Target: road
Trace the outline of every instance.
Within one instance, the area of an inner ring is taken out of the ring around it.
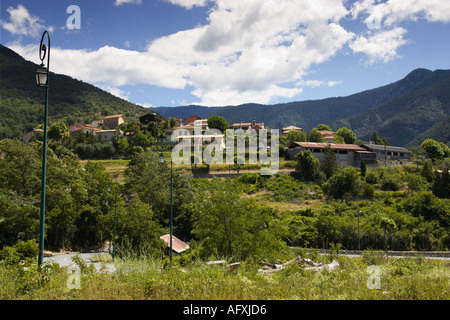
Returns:
[[[77,266],[71,259],[77,255],[82,259],[85,260],[87,265],[93,265],[98,272],[108,272],[113,273],[116,269],[115,265],[111,263],[106,263],[94,262],[89,259],[100,254],[105,254],[104,252],[86,253],[70,252],[72,253],[61,254],[57,254],[50,256],[44,257],[44,262],[53,263],[57,263],[62,267]]]

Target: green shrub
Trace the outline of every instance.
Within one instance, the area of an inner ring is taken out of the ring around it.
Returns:
[[[378,179],[377,178],[376,174],[374,173],[376,172],[370,171],[366,173],[365,179],[367,183],[372,184],[376,184]]]
[[[0,260],[4,260],[8,264],[14,264],[18,262],[29,258],[33,258],[37,257],[38,253],[38,243],[34,240],[30,240],[28,241],[23,241],[16,244],[12,246],[5,246],[0,252]]]
[[[365,183],[363,187],[363,194],[364,196],[369,198],[373,198],[375,191],[375,187],[372,185],[368,183]]]

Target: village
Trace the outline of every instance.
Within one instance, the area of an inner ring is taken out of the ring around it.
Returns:
[[[158,145],[170,150],[175,144],[188,138],[192,146],[200,143],[203,148],[214,141],[222,150],[228,149],[225,142],[225,132],[210,131],[208,120],[195,115],[183,119],[174,117],[166,118],[156,113],[152,112],[139,117],[139,121],[127,125],[125,116],[121,114],[105,116],[102,120],[96,120],[89,124],[76,124],[69,127],[65,137],[74,140],[81,134],[91,136],[93,141],[104,144],[113,143],[117,146],[117,142],[121,139],[125,139],[127,145],[132,145],[137,132],[126,129],[131,128],[143,131],[150,125],[158,128],[159,133],[153,134],[153,146]],[[335,151],[337,164],[340,167],[352,166],[358,168],[363,160],[368,166],[385,165],[400,165],[412,161],[412,152],[406,148],[384,144],[378,144],[372,141],[367,142],[361,141],[353,143],[346,143],[326,126],[321,127],[310,130],[319,133],[313,136],[299,127],[291,125],[280,130],[280,147],[284,149],[282,153],[286,160],[295,160],[295,155],[307,149],[321,162],[326,149],[330,148]],[[266,130],[269,135],[266,148],[270,149],[270,135],[271,131],[263,122],[251,121],[230,124],[229,129],[246,131],[253,130],[258,134],[262,130]],[[27,145],[33,138],[42,133],[43,129],[34,129],[23,134],[22,142]],[[306,141],[295,141],[296,132],[304,134]],[[144,149],[149,145],[141,145]]]

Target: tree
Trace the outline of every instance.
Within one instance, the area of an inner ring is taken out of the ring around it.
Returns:
[[[425,178],[428,182],[432,182],[434,177],[433,176],[432,166],[430,162],[432,161],[428,160],[424,162],[425,163],[421,172],[421,176]]]
[[[320,164],[320,168],[321,170],[325,175],[328,180],[338,169],[336,154],[335,150],[331,148],[329,143],[329,145],[324,149],[324,152],[322,160]]]
[[[361,176],[364,177],[365,177],[367,169],[367,168],[366,164],[364,160],[361,160],[360,166]]]
[[[354,144],[356,141],[356,136],[349,128],[343,127],[344,128],[340,128],[336,133],[335,136],[341,136],[346,144]]]
[[[319,124],[317,128],[317,130],[322,131],[332,131],[330,127],[327,125],[323,124]]]
[[[319,161],[316,157],[313,156],[310,150],[304,150],[296,155],[295,160],[296,158],[296,163],[295,170],[300,179],[307,181],[312,181],[317,176],[317,172],[320,166]]]
[[[316,127],[309,132],[308,139],[309,142],[323,142],[324,140],[322,135],[318,129]]]
[[[230,127],[224,117],[220,116],[213,116],[209,118],[208,119],[208,127],[211,129],[217,129],[223,133]]]
[[[389,146],[391,145],[385,138],[378,136],[378,135],[376,131],[372,131],[370,138],[370,142],[371,141],[376,144],[381,145],[385,145]]]
[[[199,185],[197,189],[197,199],[194,214],[194,228],[193,232],[199,240],[202,250],[201,254],[206,257],[214,254],[220,257],[225,256],[237,259],[245,259],[250,256],[256,256],[263,257],[272,251],[280,251],[286,246],[281,239],[287,229],[275,218],[271,208],[260,204],[252,198],[242,197],[243,193],[240,188],[229,179],[225,180],[214,178],[210,183]]]
[[[170,192],[171,180],[170,159],[166,159],[165,163],[159,163],[158,155],[149,149],[145,151],[133,154],[125,172],[124,196],[127,198],[134,194],[138,196],[141,202],[146,204],[151,208],[154,217],[163,228],[169,226],[170,202]],[[190,175],[174,168],[173,173],[173,213],[174,219],[180,223],[174,224],[174,229],[177,233],[177,237],[189,239],[192,226],[190,217],[192,209],[189,204],[194,197],[194,191],[190,181]]]
[[[302,131],[290,131],[287,136],[286,141],[287,139],[287,144],[289,145],[295,141],[300,142],[305,142],[306,140],[306,134]]]
[[[127,139],[123,137],[117,141],[117,149],[118,153],[122,154],[126,154],[128,152],[129,144]]]
[[[339,171],[332,176],[328,182],[328,186],[326,188],[331,196],[335,198],[343,198],[344,194],[348,193],[353,194],[357,193],[358,186],[358,177],[356,171],[352,167],[348,167],[340,171]]]
[[[56,122],[50,126],[50,128],[48,132],[48,137],[56,141],[60,141],[69,137],[69,130],[64,122]]]
[[[439,142],[432,139],[427,139],[422,142],[421,147],[425,154],[427,158],[431,159],[434,163],[434,161],[439,159],[443,159],[446,153],[446,149],[442,146],[446,146],[444,144]]]
[[[441,198],[450,198],[450,161],[447,159],[444,163],[443,167],[441,171],[442,172],[436,171],[435,173],[434,184],[433,182],[432,190],[434,195]]]

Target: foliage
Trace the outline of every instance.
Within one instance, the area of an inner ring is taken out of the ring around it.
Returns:
[[[425,154],[428,158],[433,160],[434,161],[440,159],[442,159],[449,156],[449,149],[446,145],[441,142],[436,141],[432,139],[427,139],[422,142],[421,147]]]
[[[348,167],[336,173],[332,176],[328,182],[327,187],[328,194],[333,197],[338,199],[343,198],[346,193],[355,194],[358,190],[358,180],[359,182],[358,176],[355,170],[350,167]]]
[[[275,218],[271,208],[257,203],[252,199],[241,197],[242,193],[230,180],[223,181],[218,179],[213,179],[209,184],[201,184],[197,190],[198,196],[194,218],[193,232],[202,244],[202,256],[212,255],[233,257],[237,259],[245,259],[251,256],[264,257],[276,250],[280,251],[284,246],[281,238],[284,229]]]
[[[450,198],[450,160],[446,159],[446,160],[443,165],[442,168],[441,172],[440,172],[436,170],[434,181],[432,188],[433,194],[441,198]]]
[[[338,170],[337,159],[336,153],[334,149],[332,149],[329,144],[324,150],[323,155],[322,161],[320,163],[320,168],[323,173],[324,173],[326,178],[328,179]]]
[[[36,73],[37,65],[24,59],[8,48],[0,46],[0,100],[0,112],[2,116],[0,120],[0,138],[20,139],[23,133],[36,128],[43,123],[44,111],[44,92],[41,87],[36,86],[35,82],[29,80],[29,76]],[[79,123],[90,123],[94,120],[99,120],[103,118],[98,113],[104,116],[114,114],[124,114],[128,120],[137,120],[138,116],[148,113],[148,109],[128,102],[91,85],[66,76],[52,73],[50,77],[49,114],[49,124],[55,124],[61,121],[70,126]],[[65,130],[58,130],[54,127],[55,137]],[[49,136],[54,135],[50,131],[50,126]]]
[[[319,124],[317,127],[317,130],[322,131],[332,131],[332,129],[327,125],[323,124]]]
[[[317,128],[313,128],[308,134],[308,141],[311,142],[324,142],[324,140],[321,133],[320,132]]]
[[[286,141],[287,143],[285,144],[289,145],[295,141],[296,142],[305,142],[306,140],[306,136],[305,132],[301,131],[290,131],[287,136]]]
[[[353,131],[346,127],[342,127],[344,128],[340,128],[336,133],[335,136],[339,136],[343,138],[346,145],[347,144],[354,144],[356,141],[356,136],[353,132]]]
[[[218,129],[220,132],[225,133],[225,130],[229,128],[230,127],[228,123],[223,116],[213,116],[209,118],[208,119],[208,127],[211,129]]]
[[[295,159],[296,163],[295,171],[299,178],[305,181],[312,181],[317,175],[318,170],[320,165],[318,159],[312,155],[311,150],[304,150],[296,155]]]
[[[367,168],[366,162],[363,160],[361,160],[360,167],[361,176],[364,177],[366,176]]]

